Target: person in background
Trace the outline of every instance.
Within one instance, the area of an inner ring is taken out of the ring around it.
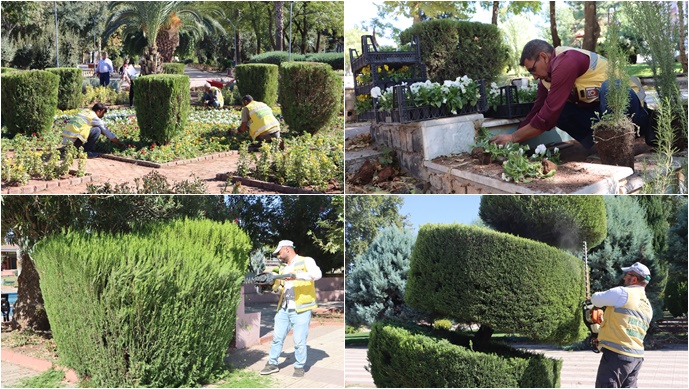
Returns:
[[[138,76],[138,74],[134,67],[130,62],[128,58],[126,58],[122,66],[119,70],[120,75],[123,81],[127,81],[129,85],[129,103],[130,107],[133,106],[133,90],[134,86],[133,83],[134,79]]]
[[[222,108],[224,105],[224,98],[220,89],[216,87],[210,85],[207,81],[204,85],[204,89],[205,91],[202,99],[205,106],[209,107]]]
[[[114,72],[114,68],[112,62],[108,57],[108,52],[102,52],[102,58],[99,62],[96,69],[96,73],[100,79],[100,86],[108,86],[110,83],[110,75]]]

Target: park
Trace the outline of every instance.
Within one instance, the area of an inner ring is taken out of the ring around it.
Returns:
[[[687,385],[687,326],[686,317],[687,199],[683,196],[540,196],[524,195],[486,196],[400,195],[378,196],[348,195],[346,213],[346,302],[345,307],[346,387],[593,387],[602,353],[595,353],[590,342],[594,334],[585,324],[581,309],[589,287],[591,294],[621,285],[622,268],[639,261],[650,269],[651,279],[645,289],[654,314],[643,342],[644,362],[638,377],[638,387],[682,387]],[[607,306],[604,323],[611,314]]]
[[[346,104],[345,157],[347,193],[569,194],[686,193],[687,101],[686,6],[681,2],[441,2],[425,4],[404,1],[378,3],[349,21],[345,33],[347,51]],[[582,66],[575,79],[593,84],[567,96],[568,88],[555,89],[568,74],[553,70],[550,63],[565,63],[575,52],[591,57],[589,71]],[[551,46],[541,51],[543,57],[523,57],[527,42],[538,39]],[[637,96],[625,98],[629,90]]]
[[[146,193],[344,193],[344,177],[342,80],[344,67],[342,26],[344,3],[292,2],[84,2],[59,2],[8,2],[2,4],[2,191],[8,194]],[[99,137],[91,151],[64,145],[64,134],[73,118],[100,102],[108,108],[101,121],[120,143]],[[265,141],[251,129],[240,133],[244,95],[269,107],[279,131],[274,142]],[[214,107],[205,97],[213,93]]]
[[[2,196],[2,290],[3,294],[2,349],[2,387],[343,387],[344,380],[343,265],[343,196],[293,196],[289,195],[201,196],[163,195],[127,196],[24,196]],[[274,250],[287,237],[299,254],[312,259],[320,271],[315,283],[318,305],[310,313],[308,355],[301,378],[292,374],[296,355],[289,335],[278,361],[280,372],[269,376],[260,375],[272,345],[279,294],[265,293],[254,285],[258,275],[283,267]]]

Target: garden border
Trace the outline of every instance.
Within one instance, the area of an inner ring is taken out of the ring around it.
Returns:
[[[142,166],[154,168],[161,168],[184,165],[202,161],[211,160],[228,156],[239,153],[235,149],[230,151],[220,152],[201,156],[193,158],[174,161],[164,163],[160,163],[119,156],[105,153],[99,154],[99,157]]]
[[[215,175],[217,181],[226,181],[229,179],[234,183],[239,182],[244,185],[268,190],[272,190],[280,193],[291,194],[324,194],[324,192],[310,190],[281,185],[273,183],[240,176],[233,176],[228,173],[219,173]]]
[[[87,172],[83,177],[74,177],[66,179],[53,180],[49,180],[36,184],[29,184],[18,186],[9,186],[3,185],[1,192],[3,194],[30,194],[35,193],[53,188],[74,186],[86,183],[94,183],[100,181],[100,175],[95,175]]]

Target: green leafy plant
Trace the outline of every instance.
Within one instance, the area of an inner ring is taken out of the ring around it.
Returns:
[[[238,65],[235,69],[237,77],[240,81],[243,94],[252,96],[256,101],[260,101],[270,106],[276,105],[278,98],[278,85],[279,67],[273,64],[245,64],[243,65]]]
[[[60,77],[50,72],[39,70],[5,73],[0,76],[2,80],[1,99],[2,99],[1,110],[3,126],[7,127],[8,132],[13,135],[18,134],[30,135],[34,133],[48,133],[52,125],[58,102],[59,81]]]

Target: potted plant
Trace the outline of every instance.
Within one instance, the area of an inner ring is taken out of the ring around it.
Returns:
[[[602,163],[611,165],[626,166],[634,169],[634,142],[636,131],[636,126],[626,114],[629,103],[629,87],[630,77],[626,72],[627,56],[618,43],[619,37],[619,28],[614,21],[610,26],[607,37],[608,45],[608,66],[606,74],[608,83],[607,100],[607,106],[597,122],[592,126],[594,142],[598,145],[598,152]]]

